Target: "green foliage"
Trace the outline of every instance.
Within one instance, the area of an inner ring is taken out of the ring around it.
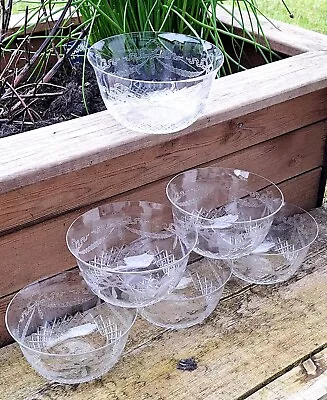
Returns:
[[[216,12],[218,7],[226,9],[224,0],[117,0],[113,1],[105,0],[74,0],[75,6],[78,7],[83,20],[90,21],[95,16],[89,35],[89,43],[92,44],[103,38],[126,32],[147,31],[176,32],[196,36],[212,42],[221,48],[225,56],[225,63],[222,73],[226,74],[243,69],[242,60],[244,53],[244,43],[251,43],[267,62],[271,61],[273,54],[268,43],[257,42],[255,35],[243,28],[241,32],[237,34],[235,30],[227,27],[217,19]],[[259,14],[254,0],[233,0],[231,14],[234,10],[241,11],[248,16],[252,13],[252,18],[256,21]],[[242,17],[238,20],[234,16],[234,21],[242,25]],[[258,33],[265,36],[259,25]]]
[[[286,9],[282,5],[281,0],[257,0],[256,2],[258,7],[263,14],[269,18],[270,18],[297,25],[307,29],[314,30],[322,33],[327,34],[327,9],[326,0],[287,0],[287,5],[294,17],[290,18]],[[23,12],[25,11],[26,6],[33,7],[38,7],[41,1],[35,0],[25,1],[17,0],[13,7],[14,13]],[[233,3],[230,1],[225,3],[228,4]]]
[[[272,52],[267,41],[258,42],[255,35],[245,29],[243,22],[243,18],[250,16],[255,26],[258,22],[258,18],[261,14],[274,17],[273,11],[289,19],[287,11],[283,4],[282,0],[71,0],[71,7],[65,18],[67,22],[74,12],[81,16],[82,24],[75,28],[69,30],[69,38],[67,38],[67,29],[56,33],[58,40],[54,41],[57,48],[61,50],[61,46],[67,41],[78,37],[82,28],[88,30],[87,38],[90,45],[103,38],[126,32],[154,30],[155,31],[177,32],[197,36],[210,41],[217,45],[224,53],[226,60],[221,74],[228,74],[244,69],[245,50],[247,44],[252,44],[266,62],[270,62],[278,56]],[[62,11],[67,0],[30,0],[23,2],[17,0],[14,9],[23,9],[28,4],[27,23],[39,16],[39,22],[44,21],[50,16],[55,19]],[[243,26],[241,31],[225,26],[216,18],[216,10],[220,7],[232,14],[234,22]],[[298,0],[287,0],[287,4],[297,17],[300,7],[293,4]],[[257,33],[264,38],[264,33],[259,25]],[[323,0],[315,0],[316,7],[320,1],[322,6]],[[23,32],[24,26],[18,31],[16,36]],[[238,20],[235,15],[241,11],[241,15]],[[303,7],[301,7],[301,14],[303,18]]]
[[[290,18],[289,14],[284,7],[280,7],[281,1],[279,0],[257,0],[258,7],[265,15],[271,18],[292,24],[298,25],[304,28],[327,34],[327,4],[326,0],[287,0],[287,5],[294,18]]]

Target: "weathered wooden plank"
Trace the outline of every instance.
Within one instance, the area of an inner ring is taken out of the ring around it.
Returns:
[[[299,206],[305,209],[310,210],[317,206],[318,190],[322,170],[323,169],[319,168],[301,175],[298,177],[282,182],[279,186],[282,191],[283,191],[286,201]]]
[[[298,26],[288,24],[277,20],[269,19],[259,16],[260,25],[273,50],[288,55],[292,56],[306,52],[317,50],[327,50],[327,36],[323,34],[302,28]],[[258,28],[257,19],[250,14],[251,18],[245,11],[242,15],[242,22],[248,31],[253,33],[256,38],[265,45],[264,39],[257,33],[262,31]],[[221,9],[221,7],[217,7],[217,16],[224,24],[231,25],[232,23],[232,19],[231,14]],[[235,30],[240,33],[242,32],[240,14],[237,10],[235,10],[233,22]],[[327,9],[323,18],[327,19]]]
[[[0,145],[0,180],[2,193],[43,180],[77,170],[128,154],[134,154],[137,150],[162,144],[168,149],[172,147],[172,138],[177,139],[184,137],[184,145],[188,146],[188,140],[191,132],[205,139],[205,133],[209,134],[212,129],[214,133],[218,124],[235,119],[294,98],[318,91],[327,87],[327,73],[325,69],[327,58],[327,52],[313,52],[303,54],[220,79],[214,82],[212,96],[203,117],[186,130],[172,135],[145,135],[129,131],[118,124],[105,112],[54,125],[2,139]],[[320,115],[320,120],[326,118],[326,104],[321,102],[313,114],[313,119],[309,123],[317,121],[314,116]],[[227,131],[225,140],[235,132]],[[285,115],[292,120],[292,117],[285,108]],[[304,114],[308,104],[303,109]],[[237,129],[236,134],[241,133]]]
[[[300,126],[311,124],[283,139],[262,143],[262,149],[258,147],[240,160],[238,153],[230,158],[229,167],[246,161],[246,168],[258,173],[267,173],[272,180],[281,181],[322,165],[322,155],[323,141],[326,134],[326,121],[313,124],[312,123],[327,115],[326,94],[319,92],[297,98],[218,125],[204,132],[195,132],[185,137],[174,139],[167,143],[144,149],[85,168],[29,185],[22,184],[21,188],[0,195],[0,232],[47,217],[57,215],[63,212],[100,201],[157,180],[177,173],[181,171],[218,158],[293,130]],[[262,165],[268,161],[273,164],[276,170],[282,172],[283,176],[273,175],[268,171],[262,171]]]
[[[309,210],[316,207],[317,203],[318,190],[322,168],[317,168],[295,177],[286,177],[289,167],[286,167],[283,171],[283,175],[278,179],[274,179],[274,173],[275,169],[270,167],[270,163],[266,160],[261,163],[256,163],[254,172],[262,174],[278,184],[278,185],[283,192],[286,200],[287,201]],[[164,189],[170,178],[169,177],[138,189],[129,192],[128,198],[134,200],[150,199],[157,202],[167,202]],[[253,151],[256,149],[250,149],[239,155],[240,158],[237,157],[237,153],[230,158],[228,157],[212,162],[204,164],[203,166],[211,166],[234,167],[250,169],[252,156],[255,160],[256,155],[260,160],[260,152]],[[125,199],[125,194],[115,197],[115,200]],[[282,176],[285,178],[284,182]]]
[[[0,298],[0,316],[1,320],[0,325],[0,347],[4,346],[10,343],[12,343],[12,339],[9,334],[6,328],[5,323],[5,315],[6,309],[9,303],[13,297],[15,293],[10,295]]]
[[[132,332],[130,344],[124,356],[113,370],[94,383],[70,386],[48,383],[38,376],[26,363],[14,344],[0,350],[0,392],[5,400],[34,400],[70,398],[72,400],[133,399],[131,398],[162,400],[191,398],[197,400],[203,399],[214,400],[218,398],[226,400],[239,400],[251,390],[313,351],[327,343],[326,330],[327,311],[326,307],[327,261],[326,243],[327,233],[327,212],[323,208],[314,212],[320,226],[320,234],[297,276],[285,284],[270,286],[253,286],[250,290],[222,301],[210,318],[204,324],[181,331],[159,330],[139,319]],[[198,363],[198,369],[192,372],[183,372],[176,369],[177,360],[194,355]]]
[[[256,172],[262,174],[278,184],[284,194],[286,201],[295,204],[308,210],[315,208],[317,204],[318,188],[321,176],[322,168],[317,168],[295,177],[290,177],[290,178],[280,182],[271,178],[270,174],[274,171],[267,162],[263,162],[263,164],[256,164]],[[170,178],[170,177],[156,182],[150,185],[146,185],[139,189],[133,190],[128,193],[128,198],[125,193],[116,197],[113,200],[122,200],[126,198],[133,200],[151,199],[151,201],[159,202],[163,203],[167,202],[165,194],[165,188]],[[247,169],[251,161],[249,152],[245,152],[243,160],[237,160],[235,164],[233,159],[225,158],[212,163],[207,163],[202,166],[212,166],[235,167]],[[287,173],[287,168],[283,171]],[[270,172],[266,171],[269,167]],[[249,158],[245,157],[249,154]]]
[[[65,238],[66,231],[73,220],[92,205],[89,207],[68,213],[61,216],[7,235],[0,237],[0,248],[2,259],[2,280],[0,280],[0,296],[2,297],[12,293],[29,283],[43,276],[52,275],[63,271],[75,264],[66,247]],[[321,169],[317,169],[280,183],[280,186],[287,200],[310,209],[315,206],[317,197],[317,183],[320,177]],[[167,203],[165,192],[166,179],[124,194],[114,199],[148,200]],[[266,167],[271,167],[266,163]]]
[[[324,350],[304,360],[299,364],[264,387],[248,397],[248,400],[325,400],[327,392],[327,349]]]

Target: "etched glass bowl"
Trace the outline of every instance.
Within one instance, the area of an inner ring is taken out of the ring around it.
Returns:
[[[206,257],[222,259],[236,258],[251,253],[264,239],[270,228],[274,216],[283,205],[283,195],[279,188],[266,178],[250,172],[238,169],[214,167],[208,167],[189,170],[178,175],[171,179],[166,188],[166,193],[171,204],[176,225],[181,230],[194,229],[198,231],[198,242],[194,251]]]
[[[273,284],[283,282],[291,278],[297,272],[308,252],[310,246],[315,240],[318,234],[318,226],[314,218],[306,211],[301,208],[287,202],[275,216],[273,223],[264,242],[249,255],[231,261],[234,276],[251,283],[262,284]]]
[[[19,291],[9,304],[6,313],[6,325],[10,334],[18,343],[25,358],[38,373],[47,379],[62,383],[74,384],[89,381],[101,376],[111,369],[118,360],[125,346],[131,328],[136,318],[136,313],[135,309],[122,308],[108,304],[102,301],[89,290],[77,270],[58,275],[54,277],[33,283]]]
[[[192,124],[201,114],[205,106],[213,82],[224,60],[223,54],[217,47],[210,43],[194,37],[172,33],[137,32],[122,34],[104,39],[91,46],[88,53],[88,59],[95,71],[102,98],[110,114],[122,125],[134,131],[158,134],[171,133],[181,130]]]
[[[67,232],[67,244],[69,249],[74,256],[85,280],[95,294],[109,303],[125,307],[140,307],[155,303],[161,299],[177,285],[186,267],[189,255],[197,240],[196,234],[192,231],[186,232],[176,230],[173,224],[171,208],[160,204],[142,201],[138,202],[122,202],[110,203],[93,209],[83,214],[74,221]]]
[[[224,261],[220,260],[203,258],[203,259],[187,266],[183,276],[177,287],[161,301],[148,307],[139,309],[140,314],[151,323],[165,328],[180,329],[190,327],[204,321],[213,311],[216,307],[221,297],[224,287],[231,275],[231,269]]]

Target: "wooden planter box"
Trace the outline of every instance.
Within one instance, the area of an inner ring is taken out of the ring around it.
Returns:
[[[9,343],[3,320],[5,308],[15,292],[27,284],[43,276],[49,276],[72,267],[76,264],[66,248],[65,233],[71,222],[81,213],[99,204],[120,199],[133,199],[166,202],[165,185],[170,178],[181,171],[199,166],[225,166],[247,169],[265,176],[281,186],[287,200],[309,209],[321,204],[325,178],[324,153],[327,130],[327,36],[278,23],[280,30],[269,26],[266,31],[274,49],[292,57],[217,80],[214,85],[211,101],[204,116],[189,128],[179,133],[170,135],[144,135],[128,131],[112,119],[106,111],[100,113],[9,137],[0,140],[0,236],[1,271],[0,290],[0,344]]]

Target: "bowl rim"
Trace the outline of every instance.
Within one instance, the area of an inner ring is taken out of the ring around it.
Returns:
[[[226,277],[222,283],[216,288],[211,292],[207,294],[203,294],[186,298],[175,302],[185,302],[202,298],[215,294],[218,291],[224,288],[224,287],[228,282],[231,278],[233,274],[232,268],[225,262],[226,260],[220,259],[222,260],[216,259],[211,259],[204,257],[200,260],[196,262],[198,262],[204,259],[206,259],[210,261],[208,262],[223,261],[224,263],[224,268],[225,268],[227,272]],[[164,298],[159,301],[160,302],[169,302],[174,301],[169,299]],[[167,296],[174,293],[176,289],[175,287]],[[155,303],[151,305],[148,307],[154,306],[157,304]],[[147,308],[147,306],[143,307],[140,308]]]
[[[173,268],[177,264],[182,262],[188,257],[195,247],[198,241],[198,233],[196,230],[192,231],[188,231],[188,234],[191,235],[192,242],[191,246],[187,249],[186,253],[180,258],[164,266],[158,268],[142,270],[129,271],[118,271],[109,267],[103,268],[98,267],[93,265],[88,262],[81,259],[71,248],[68,237],[70,231],[74,224],[86,214],[92,212],[100,207],[106,206],[110,204],[121,204],[125,203],[134,204],[145,203],[162,207],[171,211],[171,207],[165,204],[148,201],[131,201],[127,200],[125,201],[109,202],[93,208],[89,210],[75,218],[68,228],[66,234],[66,244],[70,253],[74,256],[77,261],[82,263],[91,268],[104,273],[109,272],[107,273],[123,274],[140,275],[144,274],[157,272],[169,268]],[[176,233],[174,237],[179,237]],[[174,222],[171,223],[174,224]]]
[[[319,226],[316,220],[311,214],[311,213],[304,209],[294,204],[288,202],[284,202],[283,206],[279,211],[283,211],[282,210],[283,207],[291,207],[295,209],[297,209],[310,218],[312,223],[315,228],[315,234],[314,234],[312,239],[306,244],[294,250],[294,252],[301,251],[309,247],[314,243],[317,238],[319,234]],[[279,256],[282,255],[286,253],[286,251],[282,251],[277,253],[275,252],[273,253],[268,251],[266,252],[262,252],[254,253],[258,256],[263,255],[275,256]],[[253,253],[248,254],[253,256]],[[269,229],[273,228],[273,226]]]
[[[208,169],[231,171],[239,171],[246,172],[250,174],[260,178],[265,181],[269,184],[261,188],[260,191],[268,187],[273,186],[279,192],[280,196],[280,203],[279,207],[277,207],[275,211],[263,217],[255,219],[240,221],[235,221],[231,224],[234,225],[263,221],[264,220],[270,218],[276,214],[282,208],[285,203],[283,192],[281,190],[276,184],[267,178],[266,178],[261,175],[246,170],[234,168],[216,167],[203,167],[201,168],[195,168],[180,172],[176,175],[170,179],[166,186],[166,195],[168,199],[172,206],[177,208],[181,212],[192,218],[195,218],[200,221],[207,222],[212,222],[212,219],[195,215],[194,213],[189,212],[185,210],[174,202],[170,196],[168,192],[168,188],[175,179],[180,176],[186,173],[189,173],[195,170],[210,170]],[[211,229],[209,225],[207,229]],[[218,228],[212,228],[215,229],[220,229]],[[201,228],[201,226],[198,227]]]
[[[177,33],[169,32],[145,31],[139,32],[136,31],[114,35],[100,40],[96,42],[90,46],[87,52],[87,58],[93,68],[103,74],[114,77],[127,82],[138,82],[150,84],[171,84],[176,82],[181,83],[196,82],[217,73],[220,69],[225,61],[225,57],[223,51],[219,47],[208,41],[204,40],[199,37]],[[151,80],[140,80],[127,78],[105,71],[96,65],[91,59],[91,52],[95,50],[97,45],[109,39],[113,39],[117,37],[136,35],[140,35],[141,34],[149,34],[156,35],[172,34],[180,37],[196,39],[203,44],[208,43],[218,52],[221,59],[217,67],[208,73],[192,78],[182,79],[177,81],[175,80],[155,81]]]
[[[129,334],[137,318],[138,314],[137,308],[127,307],[123,307],[132,313],[132,320],[127,329],[116,339],[111,342],[104,345],[98,348],[89,351],[72,354],[60,354],[45,352],[32,348],[27,345],[20,339],[15,335],[13,331],[9,326],[8,318],[11,311],[13,304],[22,293],[29,288],[41,282],[43,282],[48,278],[41,278],[38,280],[34,281],[20,289],[11,300],[8,305],[6,309],[5,318],[5,324],[8,331],[11,336],[19,346],[29,351],[42,355],[47,355],[53,357],[78,357],[82,355],[89,355],[105,349],[106,348],[118,342],[127,335]],[[103,301],[102,304],[106,304],[117,309],[123,308]],[[54,276],[49,278],[59,277],[57,276],[59,275],[65,276],[68,273],[73,271],[67,271]],[[89,288],[90,294],[93,294],[95,298],[97,297]],[[83,281],[81,277],[81,285]]]

